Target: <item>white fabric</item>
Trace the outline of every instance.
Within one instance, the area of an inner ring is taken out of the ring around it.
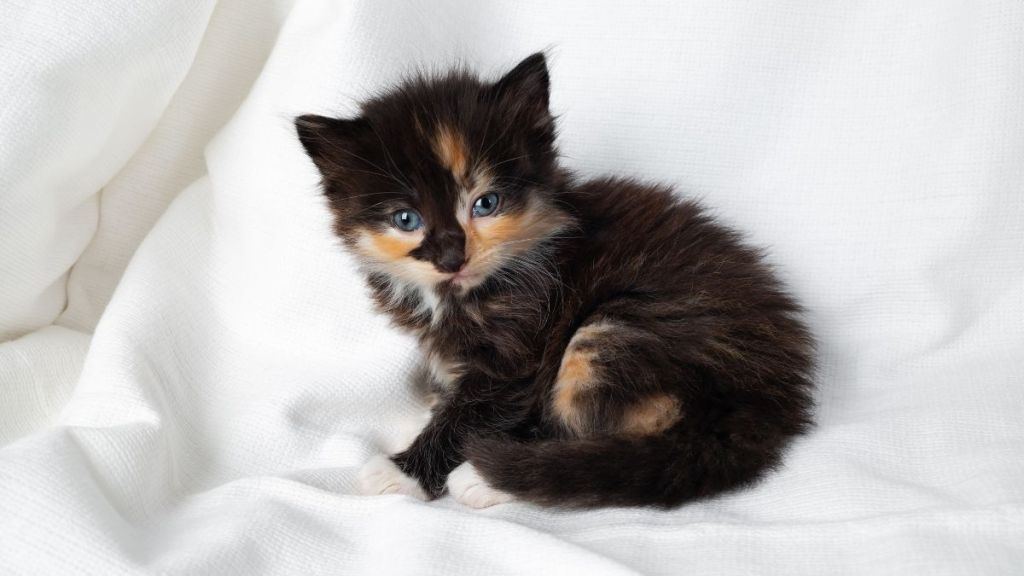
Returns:
[[[158,0],[141,3],[134,0],[67,0],[60,2],[6,0],[0,3],[0,136],[0,316],[0,340],[7,340],[52,323],[65,306],[65,277],[96,230],[98,206],[97,193],[137,149],[157,121],[192,61],[214,0]]]
[[[28,573],[661,574],[693,573],[1014,574],[1024,569],[1024,239],[1024,9],[1019,0],[979,3],[915,1],[731,3],[441,2],[297,0],[248,9],[240,0],[218,6],[193,69],[150,139],[101,197],[99,230],[68,280],[69,307],[58,323],[0,347],[0,572]],[[388,445],[420,404],[407,383],[414,363],[414,344],[370,311],[361,282],[331,236],[314,169],[296,142],[289,119],[300,112],[350,112],[355,101],[417,67],[442,67],[458,60],[494,76],[533,50],[548,47],[566,163],[585,174],[620,173],[674,182],[761,243],[804,303],[820,343],[818,427],[792,449],[784,468],[753,489],[669,512],[629,509],[566,513],[515,503],[475,512],[453,502],[353,495],[358,466]],[[59,158],[28,166],[11,162],[33,151],[1,135],[0,166],[17,166],[32,183],[67,165]],[[237,106],[237,112],[206,148],[206,176],[194,153]],[[36,184],[34,200],[67,201],[53,188]],[[38,252],[32,261],[63,273],[67,265]],[[4,67],[3,90],[31,71]],[[4,290],[0,307],[23,306],[22,294]],[[83,155],[95,142],[71,140],[68,149]],[[0,244],[6,276],[8,259],[27,255]],[[198,177],[165,209],[175,187]],[[0,226],[22,224],[5,209]]]

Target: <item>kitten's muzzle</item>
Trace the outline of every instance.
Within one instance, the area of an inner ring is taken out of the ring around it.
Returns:
[[[454,226],[447,228],[441,228],[434,231],[426,237],[421,246],[410,252],[411,256],[419,260],[431,263],[440,272],[444,274],[454,274],[463,268],[467,259],[466,252],[466,238],[461,229]]]
[[[462,269],[466,261],[464,251],[460,249],[459,251],[452,250],[443,252],[434,262],[435,267],[441,272],[446,273],[457,273]]]
[[[462,269],[467,259],[465,247],[466,241],[464,234],[459,230],[441,230],[429,235],[421,247],[413,251],[412,255],[419,259],[431,262],[440,273],[455,273]]]

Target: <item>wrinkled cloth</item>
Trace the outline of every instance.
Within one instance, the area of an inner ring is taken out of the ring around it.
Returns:
[[[7,0],[0,7],[0,364],[0,572],[58,574],[574,574],[1020,574],[1024,569],[1024,82],[1024,5],[1017,0],[728,3],[353,0],[26,2]],[[564,163],[582,176],[617,174],[671,183],[761,246],[802,303],[818,342],[817,427],[793,445],[782,468],[751,489],[667,511],[649,509],[551,510],[516,502],[477,512],[452,501],[357,495],[354,481],[362,462],[390,448],[406,420],[423,409],[411,380],[417,363],[415,343],[373,312],[362,281],[332,235],[315,168],[304,155],[290,123],[298,113],[353,114],[359,100],[418,70],[439,70],[460,62],[491,79],[540,48],[548,51]]]

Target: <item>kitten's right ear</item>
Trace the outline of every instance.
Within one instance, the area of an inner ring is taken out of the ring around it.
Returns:
[[[296,117],[295,124],[299,140],[310,157],[324,175],[344,165],[347,159],[352,157],[351,149],[355,141],[367,131],[368,123],[363,119],[340,119],[310,114]]]
[[[520,119],[535,127],[550,126],[552,119],[549,111],[550,81],[545,55],[542,51],[527,57],[496,82],[491,88],[505,108],[519,115]]]

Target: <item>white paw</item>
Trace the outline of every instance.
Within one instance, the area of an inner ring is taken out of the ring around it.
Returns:
[[[447,481],[447,486],[450,493],[461,504],[474,508],[484,508],[512,501],[513,495],[495,489],[489,486],[471,463],[465,462],[449,474]]]
[[[359,490],[362,495],[403,494],[427,501],[427,495],[416,480],[406,475],[388,458],[382,455],[377,455],[370,459],[359,471]]]

